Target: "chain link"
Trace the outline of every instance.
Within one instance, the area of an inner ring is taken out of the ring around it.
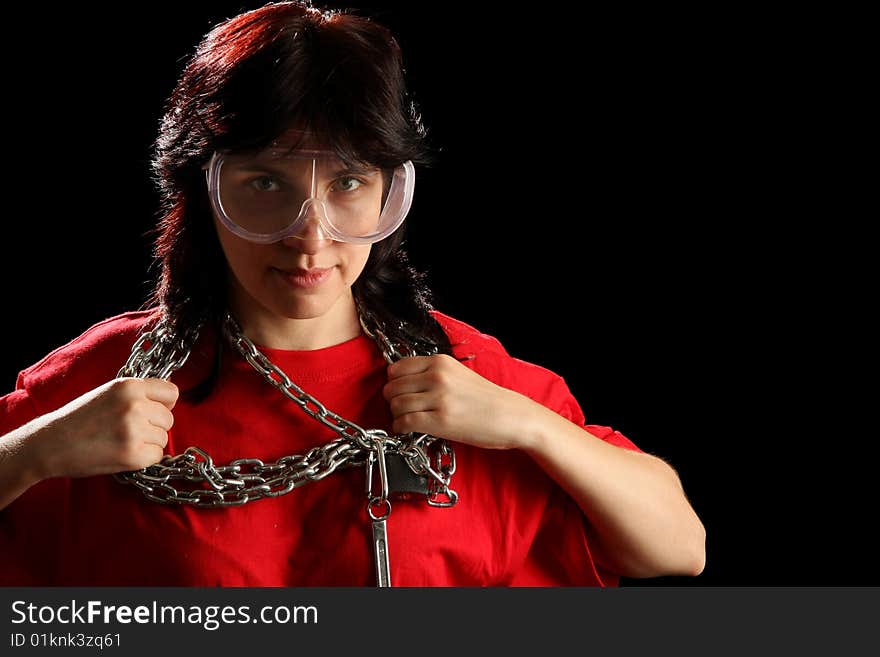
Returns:
[[[142,334],[133,345],[131,353],[125,365],[118,371],[117,378],[130,377],[145,378],[150,377],[166,379],[186,362],[190,352],[183,339],[179,339],[172,333],[163,319],[152,331]]]
[[[268,359],[242,332],[235,320],[227,313],[223,325],[223,334],[247,361],[269,383],[314,419],[337,433],[339,437],[323,445],[314,447],[305,454],[284,456],[272,464],[255,458],[238,459],[224,466],[216,466],[208,453],[194,445],[178,455],[167,455],[158,463],[139,470],[114,474],[117,481],[137,486],[149,500],[166,504],[183,504],[201,508],[238,506],[258,499],[283,495],[309,482],[320,480],[338,470],[356,466],[364,466],[380,445],[384,453],[399,453],[414,474],[429,477],[429,489],[426,499],[428,505],[446,507],[456,504],[458,496],[449,486],[455,467],[454,449],[446,441],[427,434],[390,435],[382,429],[366,429],[334,413],[292,381],[287,374]],[[185,341],[175,337],[163,317],[154,329],[137,338],[127,363],[119,370],[118,377],[159,378],[166,379],[186,362],[190,352]],[[389,363],[417,353],[408,345],[398,345],[389,340],[379,326],[368,327],[361,315],[361,325],[367,335],[374,339]],[[196,342],[194,333],[188,343]]]

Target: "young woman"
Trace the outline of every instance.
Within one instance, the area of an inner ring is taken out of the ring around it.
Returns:
[[[377,585],[419,586],[616,585],[620,577],[697,574],[703,569],[705,533],[672,468],[610,428],[590,425],[559,375],[509,356],[497,340],[429,307],[421,279],[408,265],[401,243],[418,169],[430,160],[422,126],[407,97],[398,45],[386,30],[370,20],[289,2],[271,4],[228,20],[206,35],[170,97],[155,148],[154,168],[165,203],[156,250],[163,269],[150,309],[109,318],[19,374],[16,390],[0,399],[0,585],[135,585],[252,586]]]

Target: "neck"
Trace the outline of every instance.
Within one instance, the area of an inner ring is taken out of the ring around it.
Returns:
[[[349,295],[340,298],[328,311],[318,317],[300,318],[282,317],[266,309],[250,307],[231,300],[231,310],[244,334],[257,345],[273,349],[290,350],[315,350],[336,345],[357,337],[362,331],[353,297]]]

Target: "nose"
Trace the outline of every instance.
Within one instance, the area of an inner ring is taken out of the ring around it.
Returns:
[[[282,240],[286,246],[292,246],[306,253],[314,253],[331,244],[333,240],[326,232],[321,223],[320,217],[323,210],[321,201],[311,198],[305,201],[299,215],[297,221],[299,228],[295,233]]]

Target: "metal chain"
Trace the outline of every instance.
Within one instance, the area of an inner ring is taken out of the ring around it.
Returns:
[[[114,474],[117,481],[137,486],[149,500],[167,504],[180,504],[211,508],[241,505],[258,499],[283,495],[309,482],[322,479],[337,470],[362,465],[380,448],[386,453],[399,453],[415,475],[428,476],[429,490],[425,500],[431,506],[448,507],[457,503],[458,495],[448,487],[456,466],[454,450],[446,441],[427,434],[398,434],[392,436],[382,429],[365,429],[333,412],[294,383],[289,376],[268,359],[243,332],[228,312],[223,323],[223,334],[263,378],[313,418],[340,436],[325,445],[313,447],[304,455],[287,455],[272,464],[256,458],[238,459],[224,466],[216,466],[209,454],[196,446],[188,447],[181,455],[165,455],[160,463],[135,471]],[[119,370],[118,377],[159,378],[166,379],[186,362],[190,352],[186,341],[174,335],[163,316],[154,329],[139,337],[126,364]],[[417,353],[408,345],[398,345],[389,340],[380,326],[369,327],[361,315],[361,325],[368,336],[375,340],[388,363]],[[195,332],[188,343],[195,344]]]
[[[117,377],[157,378],[166,379],[186,362],[190,352],[183,339],[179,339],[171,332],[163,318],[152,331],[142,334],[133,345],[131,353],[125,365],[119,370]]]

